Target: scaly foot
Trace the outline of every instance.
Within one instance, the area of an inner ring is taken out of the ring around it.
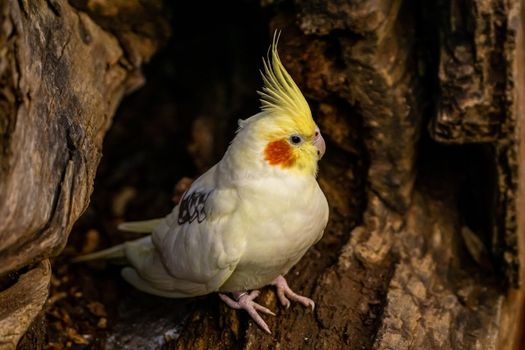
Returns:
[[[246,292],[236,292],[232,293],[235,299],[235,300],[232,299],[225,294],[219,293],[219,297],[229,306],[234,309],[242,309],[248,312],[248,313],[258,326],[268,333],[271,334],[269,327],[258,313],[258,311],[270,315],[275,316],[275,314],[269,309],[253,301],[260,293],[257,289],[248,293]]]
[[[291,305],[289,299],[300,303],[306,307],[310,307],[313,312],[315,305],[313,300],[309,298],[299,295],[292,291],[287,282],[285,278],[281,274],[271,283],[276,287],[278,299],[280,300],[281,304],[287,308]]]

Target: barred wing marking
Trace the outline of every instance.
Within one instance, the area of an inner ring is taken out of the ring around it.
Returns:
[[[207,214],[205,210],[205,205],[210,195],[214,191],[205,192],[195,191],[184,195],[181,201],[179,207],[178,224],[181,225],[187,223],[191,223],[196,220],[199,223],[203,222],[206,218]]]

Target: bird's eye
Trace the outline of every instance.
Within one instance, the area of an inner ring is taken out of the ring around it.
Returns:
[[[295,145],[297,145],[301,143],[302,142],[302,138],[300,136],[296,135],[292,135],[291,137],[290,135],[290,142]]]

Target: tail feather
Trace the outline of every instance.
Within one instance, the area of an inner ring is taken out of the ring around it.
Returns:
[[[109,259],[113,260],[122,259],[127,259],[125,245],[136,245],[137,242],[143,242],[143,238],[136,241],[128,242],[103,250],[74,258],[71,262],[75,263],[103,259]],[[166,219],[163,218],[162,218],[143,221],[129,222],[122,223],[118,226],[119,230],[140,233],[150,233],[160,224]]]
[[[165,218],[159,218],[157,219],[148,220],[144,221],[126,222],[119,224],[118,229],[122,231],[134,232],[139,233],[151,233]]]
[[[155,295],[168,298],[186,298],[199,295],[205,294],[206,293],[194,294],[188,294],[181,291],[173,290],[163,290],[156,288],[148,281],[139,276],[137,272],[134,268],[130,267],[125,267],[121,272],[122,277],[129,283],[137,289],[149,294]]]
[[[119,259],[126,258],[124,244],[120,244],[115,246],[114,246],[107,249],[77,257],[71,260],[74,263],[76,263],[101,259]]]

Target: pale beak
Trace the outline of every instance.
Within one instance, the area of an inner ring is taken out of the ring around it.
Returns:
[[[326,145],[324,140],[318,127],[316,127],[314,136],[312,139],[311,143],[317,148],[317,153],[320,160],[323,156],[326,150]]]

